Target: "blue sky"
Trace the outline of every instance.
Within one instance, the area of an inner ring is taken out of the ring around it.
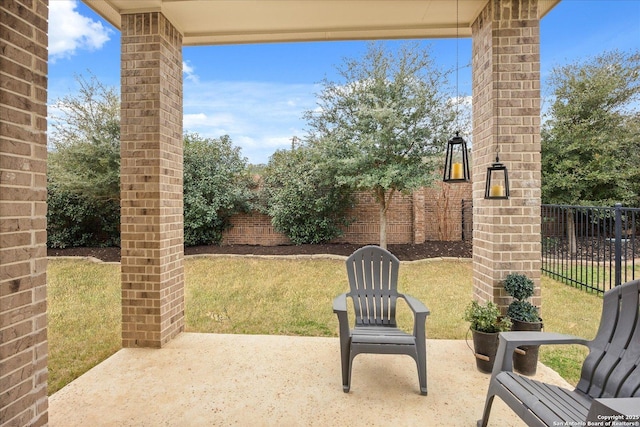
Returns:
[[[183,49],[184,73],[184,129],[209,137],[218,137],[227,133],[251,163],[266,163],[275,150],[289,147],[293,136],[303,137],[306,133],[302,112],[315,108],[315,94],[321,90],[319,83],[325,78],[336,80],[335,68],[346,58],[359,57],[366,51],[367,41],[187,47]],[[612,49],[627,51],[640,49],[640,0],[563,0],[541,21],[541,61],[542,89],[545,94],[545,78],[553,67],[582,60]],[[49,40],[50,44],[49,83],[49,104],[69,93],[76,93],[77,87],[74,76],[94,74],[103,84],[120,88],[120,35],[118,31],[78,0],[50,0]],[[451,39],[420,40],[421,45],[430,46],[432,57],[444,68],[453,68],[456,64],[456,41]],[[467,67],[461,69],[459,75],[459,95],[471,95],[471,70]],[[459,63],[461,67],[471,61],[471,39],[460,39],[458,46]],[[392,49],[403,42],[390,40],[387,45]]]

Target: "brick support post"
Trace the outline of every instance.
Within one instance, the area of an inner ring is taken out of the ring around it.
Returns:
[[[183,205],[182,64],[182,36],[160,12],[123,15],[121,32],[122,54],[121,160],[122,334],[123,347],[161,347],[184,329]]]
[[[47,369],[46,273],[47,265],[46,239],[47,81],[48,39],[48,2],[44,0],[13,0],[0,2],[0,124],[0,426],[42,426],[48,422]]]
[[[474,298],[483,301],[494,301],[503,308],[510,302],[503,292],[501,282],[509,272],[520,272],[526,274],[534,280],[536,291],[533,303],[540,306],[540,277],[541,259],[540,236],[540,197],[541,177],[540,134],[540,72],[538,0],[491,0],[472,25],[473,43],[472,51],[473,87],[473,198],[474,202],[473,263]],[[509,200],[484,200],[484,188],[487,168],[494,160],[499,145],[500,160],[508,167],[511,193]]]

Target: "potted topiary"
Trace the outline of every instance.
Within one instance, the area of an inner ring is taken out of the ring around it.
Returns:
[[[474,344],[474,353],[476,360],[476,365],[478,370],[484,373],[491,373],[492,371],[498,344],[498,333],[511,329],[511,323],[509,319],[501,316],[498,306],[491,302],[482,305],[475,300],[466,308],[463,319],[469,322]]]
[[[508,307],[507,312],[507,316],[512,320],[512,330],[517,331],[541,331],[543,326],[542,321],[539,315],[539,310],[527,300],[534,294],[534,282],[524,274],[516,273],[510,273],[504,280],[503,285],[506,292],[514,299]],[[520,373],[526,375],[534,375],[536,372],[539,346],[523,346],[518,348],[514,354],[514,369]]]

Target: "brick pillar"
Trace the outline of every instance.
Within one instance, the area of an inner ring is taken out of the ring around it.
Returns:
[[[182,65],[182,36],[160,12],[123,15],[121,32],[122,54],[121,157],[122,335],[123,347],[161,347],[184,329],[183,204]]]
[[[0,1],[0,46],[0,217],[0,426],[44,425],[48,422],[47,371],[46,272],[47,267],[46,238],[46,205],[47,115],[48,1],[17,1]]]
[[[412,196],[413,218],[413,244],[419,244],[424,243],[426,239],[425,226],[426,228],[425,217],[425,188],[423,187],[413,192]]]
[[[491,0],[472,25],[473,43],[472,53],[473,75],[473,197],[474,204],[473,249],[473,271],[474,297],[482,301],[494,301],[503,308],[508,304],[501,282],[509,272],[522,272],[534,280],[536,291],[533,303],[540,306],[540,270],[541,266],[540,223],[541,151],[540,140],[540,72],[538,0]],[[508,167],[511,195],[509,200],[484,200],[484,188],[487,168],[495,159],[497,142],[499,145],[500,160]]]

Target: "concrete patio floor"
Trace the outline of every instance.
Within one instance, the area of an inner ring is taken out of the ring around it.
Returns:
[[[481,413],[490,376],[476,371],[474,358],[465,341],[427,340],[428,397],[419,394],[416,366],[411,357],[390,355],[360,355],[354,360],[351,393],[342,393],[338,338],[327,338],[183,333],[162,349],[123,349],[50,397],[49,402],[49,425],[55,427],[92,426],[394,426],[474,426]],[[500,399],[495,399],[490,426],[524,426]],[[557,373],[539,363],[537,379],[570,387]]]

